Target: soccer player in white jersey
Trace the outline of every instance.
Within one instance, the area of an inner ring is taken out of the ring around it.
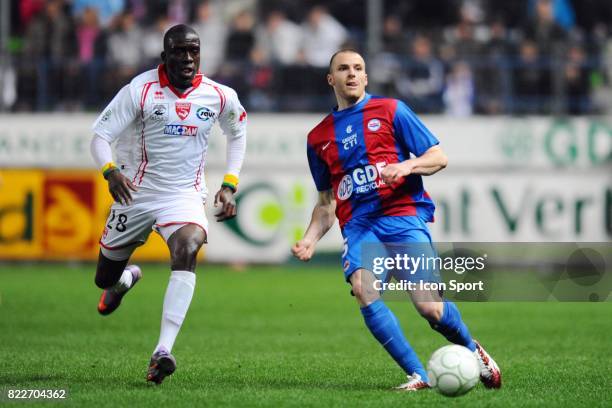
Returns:
[[[246,147],[246,113],[233,89],[214,82],[199,73],[200,39],[194,30],[185,25],[176,25],[165,34],[160,66],[137,76],[119,92],[95,122],[91,150],[95,161],[108,181],[109,190],[114,200],[100,243],[100,250],[95,282],[103,291],[98,306],[99,313],[106,316],[118,308],[123,297],[143,275],[137,265],[126,265],[134,249],[144,243],[153,229],[160,234],[168,245],[171,256],[171,275],[164,298],[160,337],[151,359],[146,380],[159,384],[176,369],[176,361],[171,351],[192,299],[195,283],[196,256],[202,245],[207,242],[207,221],[204,210],[207,193],[203,175],[209,136],[214,123],[218,121],[227,138],[227,169],[222,185],[215,196],[214,205],[221,207],[214,217],[220,222],[236,216],[236,204],[234,198]],[[110,148],[115,143],[115,162]]]

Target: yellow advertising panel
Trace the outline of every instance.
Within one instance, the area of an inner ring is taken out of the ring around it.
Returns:
[[[43,185],[43,174],[39,171],[15,170],[0,170],[0,259],[39,259],[43,256],[42,237],[41,201]]]
[[[45,174],[43,185],[42,206],[43,237],[44,257],[48,259],[55,259],[60,260],[74,258],[92,259],[96,254],[96,241],[100,231],[99,222],[94,215],[96,210],[95,182],[90,173],[72,172],[68,173],[53,171]]]
[[[99,248],[98,241],[103,230],[112,201],[105,180],[95,171],[0,170],[0,260],[30,259],[37,260],[97,260]],[[169,252],[163,239],[157,233],[152,233],[147,243],[135,251],[133,259],[137,261],[169,261]]]

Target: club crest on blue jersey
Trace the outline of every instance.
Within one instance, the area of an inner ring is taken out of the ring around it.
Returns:
[[[381,123],[379,119],[374,118],[374,119],[369,120],[367,126],[370,131],[374,132],[379,130],[381,126]]]
[[[164,134],[170,135],[185,136],[197,136],[198,126],[177,125],[171,124],[165,126],[164,130]]]

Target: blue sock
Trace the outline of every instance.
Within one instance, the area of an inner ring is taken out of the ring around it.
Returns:
[[[433,323],[430,322],[430,326],[435,330],[442,334],[446,339],[455,344],[458,344],[466,347],[472,351],[476,351],[476,347],[467,327],[463,321],[460,313],[457,307],[452,301],[444,300],[443,313],[440,321]]]
[[[374,336],[408,375],[418,373],[423,381],[428,381],[426,371],[412,348],[404,336],[398,321],[394,314],[385,304],[381,299],[378,300],[367,306],[361,308],[361,312],[364,318],[366,325]]]

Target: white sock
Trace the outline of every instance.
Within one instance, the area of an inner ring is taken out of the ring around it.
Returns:
[[[111,289],[118,293],[122,293],[126,291],[131,287],[133,279],[133,276],[131,271],[127,269],[125,269],[122,274],[119,280]]]
[[[195,273],[188,271],[172,271],[165,295],[164,300],[160,335],[158,344],[155,351],[164,348],[170,352],[183,322],[192,299],[196,280]]]

